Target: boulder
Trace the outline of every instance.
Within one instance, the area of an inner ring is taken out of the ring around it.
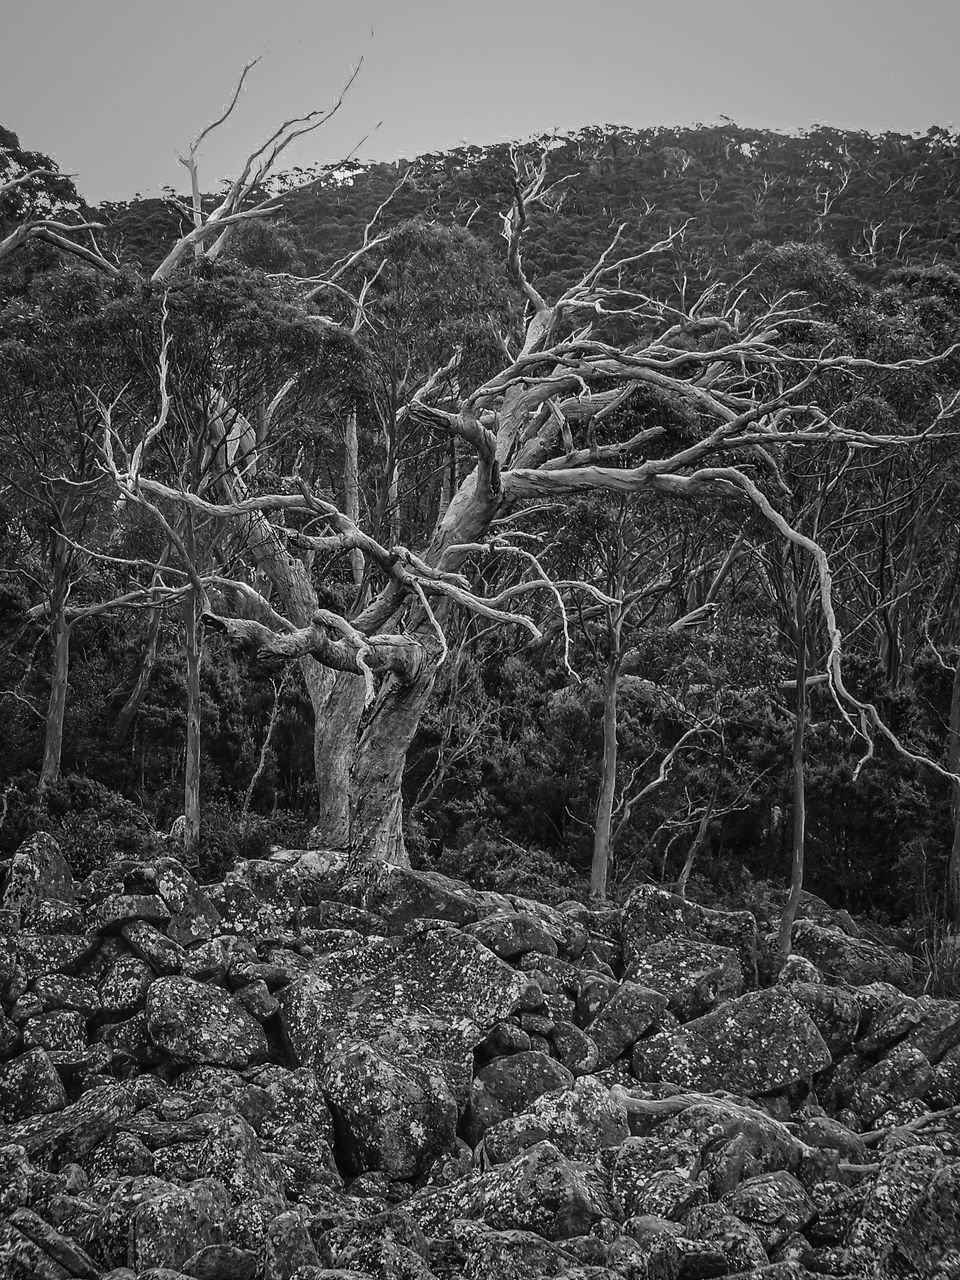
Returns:
[[[795,1233],[804,1231],[816,1215],[816,1207],[803,1186],[788,1172],[780,1170],[747,1179],[724,1198],[724,1206],[739,1219],[752,1228],[769,1254]]]
[[[425,1063],[385,1056],[368,1044],[358,1043],[343,1046],[329,1059],[321,1080],[336,1130],[340,1160],[345,1171],[354,1175],[381,1169],[393,1178],[412,1179],[424,1173],[439,1155],[453,1147],[457,1121],[457,1103],[442,1074]]]
[[[637,1079],[651,1081],[664,1080],[689,1089],[728,1089],[749,1094],[771,1093],[802,1081],[808,1081],[832,1062],[829,1051],[815,1024],[783,988],[772,988],[748,994],[672,1032],[664,1032],[636,1044],[631,1065]]]
[[[349,955],[325,955],[315,961],[310,972],[279,993],[281,1026],[297,1063],[321,1070],[335,1043],[351,1038],[372,1045],[405,1032],[431,1059],[458,1061],[482,1039],[483,1033],[511,1011],[527,981],[473,938],[451,927],[399,938],[375,939]]]
[[[673,937],[652,944],[628,968],[626,977],[661,993],[667,998],[671,1011],[684,1021],[697,1017],[713,1009],[719,1002],[739,996],[743,990],[743,973],[736,951],[730,948],[699,942],[691,938]]]
[[[494,1163],[503,1163],[542,1141],[549,1141],[565,1156],[582,1159],[608,1148],[617,1148],[629,1135],[627,1116],[622,1100],[591,1075],[575,1080],[571,1087],[543,1094],[522,1114],[505,1119],[487,1130],[483,1139],[483,1154]]]
[[[176,1061],[185,1065],[216,1063],[241,1068],[266,1059],[268,1046],[262,1027],[236,999],[220,989],[178,976],[157,979],[148,990],[146,1006],[147,1031],[153,1044]]]
[[[496,1230],[532,1231],[549,1241],[587,1234],[607,1219],[616,1218],[616,1207],[600,1181],[587,1166],[567,1160],[550,1142],[541,1142],[506,1164],[484,1173],[474,1173],[451,1187],[418,1191],[406,1202],[405,1209],[428,1236],[439,1235],[453,1217],[477,1219]]]
[[[14,853],[1,905],[5,909],[18,912],[21,928],[28,929],[43,920],[43,903],[73,904],[76,900],[76,885],[69,864],[56,841],[45,833],[37,833],[23,842]]]
[[[62,1080],[48,1054],[42,1046],[28,1050],[0,1066],[0,1119],[5,1123],[25,1119],[31,1116],[51,1114],[62,1110],[66,1105],[66,1095]]]
[[[838,929],[824,927],[808,920],[800,920],[794,924],[792,950],[813,963],[826,977],[860,986],[878,981],[887,982],[897,987],[907,986],[912,981],[913,971],[909,957],[862,938],[854,938]]]
[[[638,887],[630,896],[624,906],[622,917],[622,936],[623,958],[628,965],[639,959],[650,945],[667,938],[684,937],[733,949],[738,956],[744,979],[748,985],[755,985],[757,980],[757,926],[755,917],[750,912],[727,912],[704,907],[654,885],[646,884]]]
[[[588,1028],[588,1033],[596,1045],[600,1068],[609,1066],[652,1027],[666,1007],[666,997],[658,992],[634,982],[624,981],[618,987]]]
[[[513,911],[495,913],[468,927],[466,931],[503,959],[510,959],[532,952],[551,957],[557,955],[557,944],[545,925],[534,915],[528,912]]]

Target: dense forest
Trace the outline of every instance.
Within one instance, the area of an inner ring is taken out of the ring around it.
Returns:
[[[171,828],[203,880],[276,844],[403,861],[550,898],[617,896],[650,879],[694,895],[795,901],[801,881],[834,904],[895,924],[960,925],[960,286],[960,137],[938,127],[919,137],[817,129],[797,137],[733,125],[635,130],[614,126],[386,163],[283,168],[285,146],[318,121],[287,123],[226,184],[208,192],[201,173],[202,141],[186,154],[187,190],[89,208],[72,181],[8,130],[0,140],[0,855],[40,827],[57,835],[79,874],[90,872],[108,847],[136,859],[166,849]]]

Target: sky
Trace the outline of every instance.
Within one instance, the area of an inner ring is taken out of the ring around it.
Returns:
[[[960,45],[960,0],[524,0],[123,0],[1,0],[0,123],[17,133],[23,146],[53,156],[91,202],[157,192],[164,183],[181,187],[185,175],[176,158],[229,101],[243,63],[260,56],[232,120],[203,146],[200,177],[208,190],[237,170],[248,152],[285,119],[333,103],[355,64],[364,59],[359,75],[335,119],[288,152],[289,164],[331,163],[357,149],[361,159],[395,159],[469,143],[482,144],[605,122],[633,125],[715,122],[725,115],[744,125],[794,130],[818,123],[872,131],[923,132],[932,123],[950,126],[960,120],[955,63]]]

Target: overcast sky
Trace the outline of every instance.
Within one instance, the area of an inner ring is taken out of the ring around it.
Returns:
[[[175,156],[224,107],[244,61],[262,54],[232,124],[205,147],[202,177],[208,187],[232,173],[251,146],[285,118],[331,102],[361,55],[365,65],[339,116],[290,154],[290,163],[333,162],[383,121],[358,153],[364,158],[394,159],[469,142],[480,144],[593,123],[616,122],[639,126],[732,118],[743,124],[795,129],[819,123],[869,130],[925,131],[931,123],[950,125],[959,120],[956,65],[960,44],[960,0],[512,0],[44,0],[0,0],[4,49],[0,77],[0,122],[17,132],[23,145],[53,155],[90,200],[153,192],[184,177]]]

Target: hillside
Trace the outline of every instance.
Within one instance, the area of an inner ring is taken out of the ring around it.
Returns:
[[[948,1277],[957,1263],[960,1154],[960,1002],[917,995],[911,960],[866,938],[851,918],[808,896],[802,905],[791,958],[775,985],[765,985],[776,937],[763,917],[698,907],[647,884],[619,908],[555,907],[429,874],[384,867],[375,879],[352,880],[338,855],[280,850],[202,888],[174,857],[141,864],[112,859],[79,883],[53,840],[39,836],[16,852],[5,889],[0,1067],[0,1166],[3,1170],[1,1257],[10,1277],[164,1280],[370,1280],[492,1280],[744,1277],[796,1280],[811,1276]]]

